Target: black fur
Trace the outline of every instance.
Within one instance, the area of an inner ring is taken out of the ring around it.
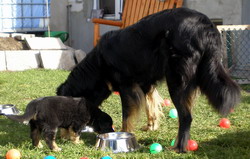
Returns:
[[[80,64],[75,67],[66,80],[57,90],[57,95],[80,96],[84,96],[91,101],[95,102],[95,105],[100,105],[102,101],[108,97],[111,92],[106,84],[110,82],[114,90],[120,92],[122,102],[123,114],[123,131],[130,130],[126,126],[127,118],[131,115],[132,107],[140,107],[132,103],[139,98],[140,88],[145,95],[149,90],[151,85],[155,85],[157,81],[166,79],[171,98],[178,111],[179,119],[179,130],[176,144],[174,148],[177,152],[186,152],[186,147],[192,121],[191,108],[194,95],[196,90],[200,89],[202,93],[206,95],[211,105],[223,115],[227,115],[234,106],[239,102],[240,92],[238,85],[229,77],[221,63],[223,46],[221,40],[220,35],[217,29],[207,16],[196,11],[184,8],[177,8],[179,9],[166,10],[149,16],[144,18],[137,23],[122,30],[107,32],[101,39],[97,45]],[[138,84],[140,87],[133,87]]]
[[[31,130],[31,136],[32,142],[34,146],[40,146],[40,136],[42,132],[46,142],[50,149],[56,151],[60,150],[55,143],[56,132],[58,128],[62,128],[66,130],[68,134],[63,135],[69,135],[65,138],[69,138],[75,142],[79,142],[79,137],[82,129],[87,125],[93,127],[95,132],[102,133],[113,132],[112,126],[113,122],[111,117],[107,113],[103,112],[97,107],[93,106],[93,104],[84,98],[77,98],[58,96],[50,96],[36,99],[32,101],[28,104],[24,114],[22,115],[5,115],[11,119],[23,123],[29,123]]]

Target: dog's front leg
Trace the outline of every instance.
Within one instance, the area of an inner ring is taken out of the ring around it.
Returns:
[[[120,89],[120,95],[122,103],[122,131],[127,132],[132,132],[134,128],[134,124],[133,123],[135,119],[138,119],[139,113],[141,109],[141,108],[145,108],[146,104],[145,94],[144,94],[142,90],[138,84],[134,84],[131,86],[121,86]]]
[[[44,130],[44,134],[45,140],[49,148],[53,151],[61,151],[61,148],[58,147],[55,141],[56,137],[57,128],[46,127],[48,128]]]

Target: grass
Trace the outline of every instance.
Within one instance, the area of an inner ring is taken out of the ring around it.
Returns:
[[[223,129],[217,126],[221,116],[214,112],[207,102],[204,96],[199,96],[193,109],[193,121],[191,131],[191,138],[197,141],[199,145],[199,149],[194,152],[189,152],[185,154],[177,154],[169,149],[171,141],[176,137],[178,126],[178,119],[171,119],[167,116],[168,112],[173,106],[163,108],[166,115],[163,119],[160,130],[152,132],[146,132],[139,130],[146,122],[145,113],[142,114],[134,133],[141,147],[139,151],[128,153],[113,154],[109,152],[104,152],[94,149],[96,134],[92,133],[83,133],[81,137],[85,144],[75,145],[68,141],[58,139],[56,143],[63,149],[62,152],[52,152],[45,146],[41,149],[33,148],[29,136],[29,126],[20,124],[9,120],[5,116],[0,116],[0,158],[3,158],[8,150],[14,148],[20,151],[24,159],[41,159],[48,155],[52,155],[59,159],[78,159],[84,156],[97,159],[108,155],[115,159],[146,159],[157,158],[165,159],[169,158],[184,159],[193,159],[200,158],[205,159],[236,158],[245,159],[250,158],[250,106],[250,93],[244,90],[250,90],[250,85],[244,85],[242,92],[242,98],[241,102],[234,112],[228,116],[232,125],[230,129]],[[22,112],[31,100],[39,97],[55,95],[55,91],[58,85],[66,79],[69,72],[56,70],[38,70],[40,69],[20,72],[0,72],[0,104],[15,104]],[[121,130],[121,105],[119,96],[113,94],[103,103],[101,108],[112,116],[116,130]],[[156,154],[149,154],[149,146],[156,141],[164,147],[163,152]],[[159,84],[158,89],[164,98],[169,98],[165,84]]]

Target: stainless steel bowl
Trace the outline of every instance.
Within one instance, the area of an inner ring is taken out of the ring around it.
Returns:
[[[109,133],[101,134],[97,136],[96,147],[104,151],[106,151],[110,150],[114,153],[127,152],[131,152],[136,150],[139,149],[139,144],[138,144],[134,135],[134,134],[126,132],[113,132]]]
[[[9,104],[3,104],[5,105],[0,105],[0,114],[5,115],[15,115],[19,114],[19,110],[17,109],[15,105]]]

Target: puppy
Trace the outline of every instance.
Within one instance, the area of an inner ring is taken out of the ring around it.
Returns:
[[[80,139],[81,130],[87,125],[93,127],[95,132],[102,133],[113,132],[112,126],[113,122],[111,117],[107,114],[103,112],[98,108],[84,98],[77,98],[61,96],[50,96],[36,99],[32,101],[28,104],[24,114],[22,115],[5,115],[10,119],[23,123],[29,123],[31,131],[30,134],[32,141],[33,146],[38,147],[42,147],[40,140],[41,133],[43,133],[46,143],[51,150],[56,151],[62,150],[57,145],[55,141],[58,128],[62,128],[61,133],[61,137],[69,139],[75,143],[80,143],[79,137]]]

